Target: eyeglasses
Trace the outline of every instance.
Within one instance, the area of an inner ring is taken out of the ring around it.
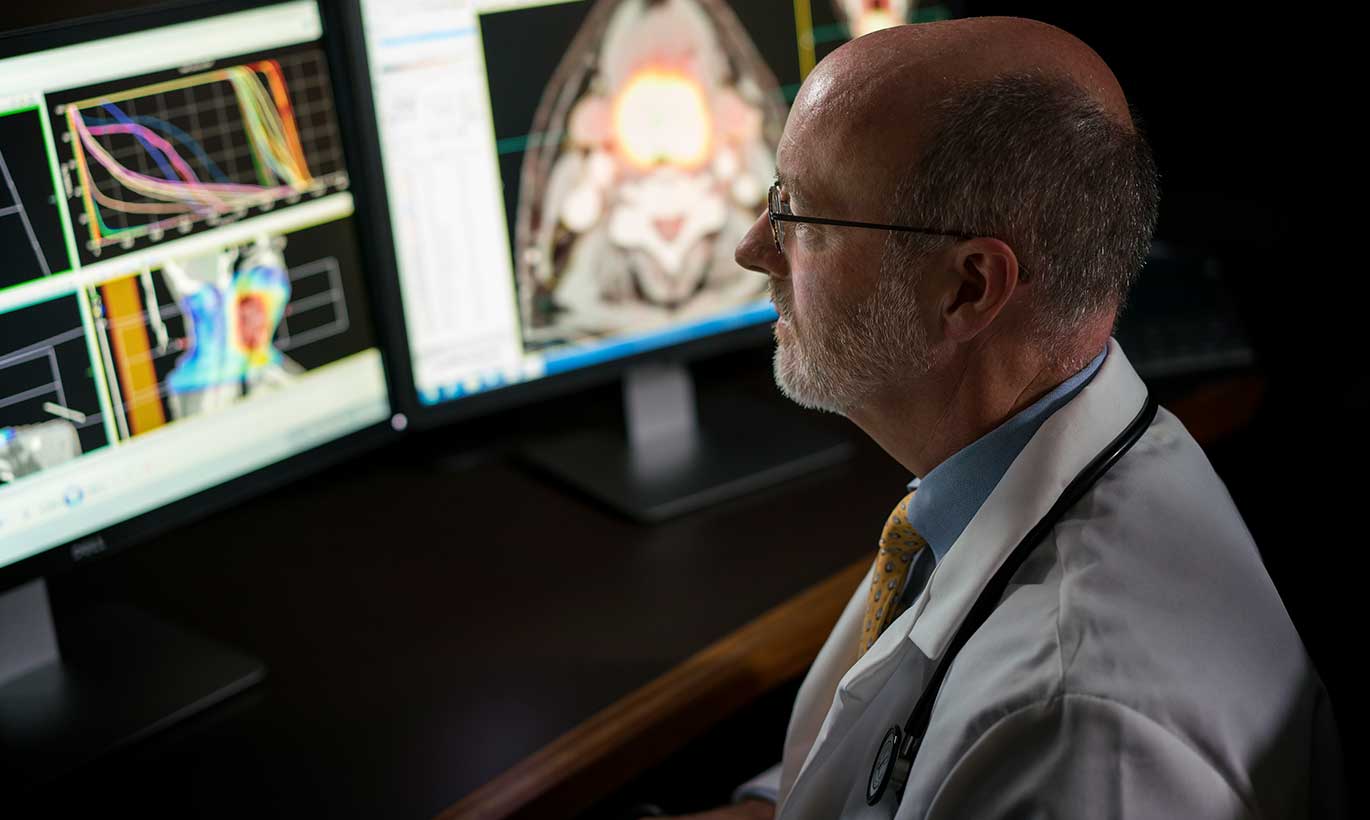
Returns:
[[[797,216],[789,211],[788,204],[781,199],[779,181],[771,186],[768,195],[768,216],[777,250],[784,256],[784,243],[783,222],[789,222],[907,232],[912,232],[948,236],[964,239],[974,238],[974,234],[925,228],[813,217]]]

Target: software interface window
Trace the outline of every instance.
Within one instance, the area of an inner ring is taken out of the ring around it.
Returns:
[[[315,3],[295,2],[15,57],[0,62],[0,228],[6,255],[0,266],[0,546],[0,565],[182,497],[383,419],[388,413],[385,382],[363,294],[352,201]]]
[[[363,17],[415,384],[427,404],[773,318],[762,277],[743,271],[732,262],[732,248],[760,209],[773,173],[772,157],[786,110],[780,81],[798,83],[800,62],[791,10],[782,6],[779,26],[773,10],[715,0],[432,3],[424,0],[363,0]]]

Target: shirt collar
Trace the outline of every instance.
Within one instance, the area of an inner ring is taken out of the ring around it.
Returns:
[[[910,490],[916,489],[908,505],[907,519],[927,542],[936,560],[940,562],[1019,454],[1046,420],[1057,410],[1069,402],[1097,373],[1107,354],[1106,346],[1088,365],[992,431],[963,448],[921,478],[916,477],[907,485]]]

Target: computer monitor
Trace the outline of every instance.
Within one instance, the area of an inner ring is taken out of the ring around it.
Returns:
[[[920,18],[916,3],[882,4],[821,0],[770,2],[715,0],[475,0],[461,4],[424,0],[349,0],[346,7],[359,86],[359,105],[373,113],[375,129],[361,137],[384,194],[370,224],[394,249],[386,311],[396,316],[394,396],[419,425],[438,423],[624,373],[628,436],[600,436],[531,450],[535,462],[639,518],[658,518],[743,489],[834,459],[843,447],[767,411],[756,417],[730,406],[727,425],[752,437],[744,442],[720,440],[699,423],[684,359],[768,339],[774,316],[765,277],[737,266],[733,249],[764,207],[789,102],[816,61],[849,37],[851,30],[946,15],[942,4]]]
[[[41,576],[274,483],[387,427],[390,411],[386,380],[363,277],[354,194],[322,18],[316,0],[210,3],[70,24],[0,37],[0,376],[0,682],[0,744],[7,762],[52,738],[87,751],[107,741],[72,728],[67,700],[96,709],[119,685],[64,680]],[[236,681],[207,683],[221,695],[253,674],[251,662],[227,664]],[[111,723],[125,707],[112,701],[93,721]],[[190,659],[197,676],[214,664]],[[89,642],[63,634],[63,648]],[[124,682],[151,691],[149,681]]]
[[[409,366],[396,374],[421,421],[461,413],[463,400],[656,349],[774,320],[763,277],[734,265],[732,250],[764,203],[785,111],[785,87],[798,85],[801,67],[792,10],[718,0],[519,2],[503,0],[437,4],[416,0],[357,0],[386,193]]]

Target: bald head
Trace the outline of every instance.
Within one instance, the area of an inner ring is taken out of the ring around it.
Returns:
[[[1117,79],[1098,54],[1072,35],[1045,23],[1018,18],[992,17],[898,26],[850,41],[823,60],[807,78],[791,112],[776,160],[780,177],[811,212],[838,218],[926,227],[999,239],[1012,247],[1023,282],[1029,273],[1041,283],[1023,294],[1035,303],[1030,320],[1041,340],[1064,337],[1086,323],[1106,333],[1148,250],[1159,198],[1154,166]],[[926,249],[946,240],[902,234],[890,242]],[[900,263],[908,269],[917,253],[911,250]],[[1093,338],[1075,345],[1094,346]]]
[[[787,120],[777,155],[776,205],[758,218],[736,250],[740,266],[769,274],[778,314],[775,374],[785,393],[808,405],[843,411],[918,475],[989,430],[1082,367],[1103,348],[1127,291],[1146,256],[1157,216],[1158,188],[1152,157],[1115,77],[1098,55],[1074,37],[1047,24],[1012,18],[985,18],[896,27],[859,38],[826,57],[806,79]]]
[[[1012,17],[984,17],[889,28],[847,43],[824,61],[827,70],[843,73],[866,90],[869,98],[878,99],[896,93],[915,103],[948,95],[959,85],[973,84],[1016,73],[1036,73],[1047,79],[1068,80],[1121,122],[1130,123],[1126,100],[1114,75],[1097,53],[1069,33],[1042,22]]]
[[[1030,74],[1076,87],[1121,126],[1131,131],[1133,124],[1126,99],[1112,71],[1090,47],[1063,30],[1038,21],[1008,17],[981,17],[892,27],[850,41],[825,58],[806,79],[791,113],[792,136],[819,131],[832,135],[834,143],[850,146],[852,138],[869,141],[876,154],[906,158],[916,155],[935,124],[938,106],[966,88],[1007,76]]]

